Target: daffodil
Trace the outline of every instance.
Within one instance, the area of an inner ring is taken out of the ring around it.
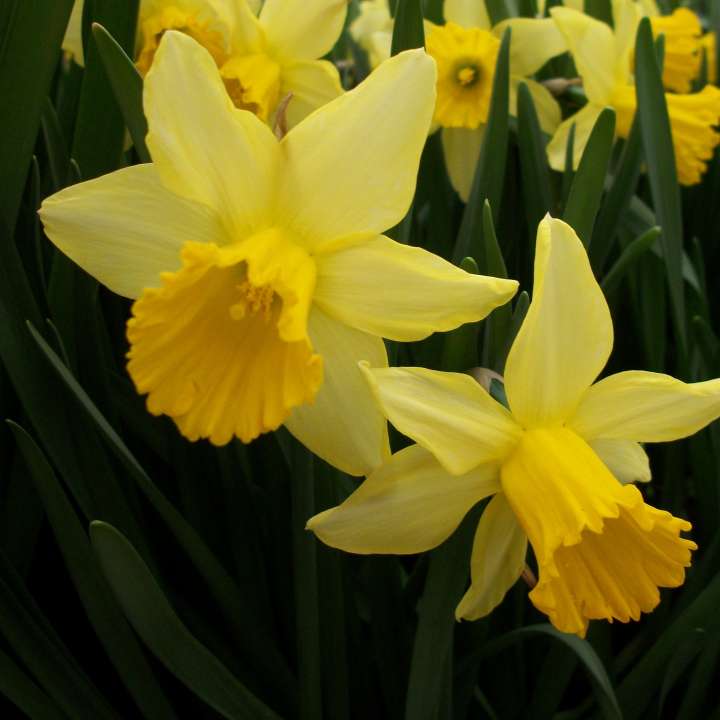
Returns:
[[[664,34],[664,54],[663,81],[666,88],[674,92],[685,93],[690,92],[692,82],[698,75],[701,60],[700,49],[701,25],[698,16],[687,7],[676,8],[670,15],[662,15],[655,0],[639,0],[635,5],[634,10],[637,20],[643,16],[649,16],[654,38]],[[563,4],[567,7],[583,12],[585,11],[585,0],[564,0]],[[617,8],[619,0],[613,0],[612,7]],[[632,52],[630,56],[632,66]]]
[[[84,4],[84,0],[75,0],[68,23],[65,35],[62,42],[62,49],[71,55],[77,64],[84,66],[84,51],[82,41],[82,17]]]
[[[701,38],[701,45],[705,55],[705,59],[707,70],[708,83],[717,84],[717,66],[716,43],[716,37],[714,32],[708,32]]]
[[[688,384],[664,374],[638,371],[621,372],[594,382],[608,360],[614,339],[609,307],[592,273],[585,249],[570,226],[547,216],[538,229],[533,296],[530,308],[509,353],[505,369],[505,388],[509,409],[497,402],[471,376],[416,368],[364,369],[385,415],[404,434],[415,441],[373,472],[343,504],[313,517],[307,525],[324,543],[354,553],[419,553],[442,543],[457,527],[467,512],[484,498],[493,496],[480,518],[471,554],[471,585],[455,610],[458,618],[476,619],[492,611],[526,567],[527,540],[533,549],[540,577],[529,597],[559,630],[584,636],[590,618],[627,621],[653,609],[660,602],[659,587],[679,587],[696,545],[679,534],[691,529],[690,523],[648,505],[633,482],[650,480],[649,462],[640,442],[664,442],[686,437],[720,416],[720,379]]]
[[[434,103],[435,63],[421,50],[403,53],[387,62],[357,88],[323,107],[291,130],[281,141],[253,114],[233,107],[210,53],[186,35],[170,31],[162,41],[145,83],[144,105],[149,127],[147,143],[153,162],[124,169],[65,189],[44,201],[40,213],[48,237],[73,260],[117,294],[135,299],[128,327],[128,370],[151,413],[171,416],[184,436],[223,444],[235,436],[246,442],[283,424],[318,455],[351,474],[366,474],[387,454],[386,422],[375,406],[357,365],[362,359],[380,367],[388,364],[382,337],[402,341],[415,340],[483,317],[514,294],[517,282],[471,275],[424,250],[394,242],[380,233],[401,221],[409,206]],[[368,134],[367,129],[379,126],[383,132]]]
[[[341,33],[347,9],[347,0],[266,0],[256,17],[260,4],[246,0],[140,0],[136,49],[136,65],[143,76],[149,71],[164,33],[170,30],[179,31],[193,38],[209,52],[220,69],[228,92],[236,106],[253,112],[266,122],[273,123],[280,102],[291,92],[292,98],[286,109],[287,124],[291,127],[315,109],[340,95],[342,91],[338,71],[331,62],[317,59],[329,52]],[[76,53],[82,50],[81,36],[82,0],[77,0],[66,36],[66,47]]]
[[[616,135],[627,139],[635,115],[636,107],[636,91],[630,71],[630,55],[633,50],[636,30],[639,19],[639,8],[630,0],[615,0],[614,5],[614,31],[606,24],[571,8],[555,7],[550,10],[553,19],[564,36],[582,79],[588,102],[582,109],[561,124],[547,148],[550,165],[558,170],[564,169],[567,141],[571,126],[575,124],[574,161],[577,166],[597,117],[605,106],[611,106],[616,112]],[[715,127],[720,119],[720,90],[712,86],[707,86],[697,93],[678,95],[670,93],[666,94],[679,181],[686,186],[698,183],[720,139]]]
[[[394,22],[390,12],[388,0],[362,0],[359,4],[359,14],[350,25],[349,30],[352,37],[368,55],[368,59],[371,69],[375,69],[379,64],[390,57]]]
[[[426,49],[438,64],[437,100],[434,121],[441,129],[443,150],[451,183],[462,199],[467,202],[489,112],[495,68],[502,35],[509,24],[513,28],[510,55],[510,113],[516,113],[517,87],[521,80],[526,82],[531,92],[543,130],[551,134],[560,123],[560,110],[549,91],[543,85],[529,78],[550,58],[566,49],[563,39],[552,21],[519,18],[491,27],[484,0],[444,0],[445,25],[432,26],[426,36]]]

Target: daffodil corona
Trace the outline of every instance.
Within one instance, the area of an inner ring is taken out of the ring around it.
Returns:
[[[356,89],[329,103],[292,129],[281,141],[253,114],[232,106],[212,56],[189,36],[171,30],[164,35],[145,81],[144,107],[150,129],[146,140],[154,163],[132,167],[66,189],[44,201],[40,214],[49,238],[71,258],[115,292],[136,299],[128,326],[130,374],[152,413],[170,415],[186,437],[221,444],[236,436],[246,442],[283,424],[315,453],[351,474],[365,474],[380,463],[387,453],[386,422],[374,404],[356,363],[364,359],[378,366],[388,365],[382,337],[403,341],[415,340],[483,317],[514,294],[516,282],[471,275],[424,250],[396,243],[379,233],[401,221],[411,203],[418,165],[434,106],[435,64],[422,50],[407,52],[393,58]],[[368,135],[367,129],[382,124],[383,132]]]
[[[584,247],[572,229],[562,221],[546,218],[538,229],[533,298],[526,317],[510,351],[504,374],[509,410],[494,400],[471,376],[416,368],[364,369],[384,413],[399,430],[417,443],[400,451],[373,473],[343,504],[313,517],[307,526],[329,545],[356,553],[417,553],[438,545],[453,532],[470,508],[487,496],[493,495],[479,522],[472,550],[470,587],[456,609],[457,618],[476,619],[492,611],[526,567],[527,540],[533,549],[540,577],[529,597],[559,630],[584,635],[590,619],[630,621],[653,609],[660,600],[658,588],[680,586],[696,544],[680,536],[691,524],[645,503],[634,482],[650,480],[649,460],[639,442],[661,442],[686,437],[720,416],[720,380],[687,384],[666,375],[639,371],[618,373],[593,383],[611,354],[613,334],[609,309],[591,270]]]

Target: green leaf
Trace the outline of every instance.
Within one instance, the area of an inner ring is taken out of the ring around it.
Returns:
[[[69,157],[66,142],[54,107],[48,98],[46,98],[43,107],[41,122],[42,130],[48,157],[48,162],[54,190],[58,190],[66,186],[69,175]]]
[[[479,328],[478,323],[467,323],[445,334],[440,365],[443,370],[454,372],[461,372],[476,366],[478,362],[478,336]],[[465,257],[460,265],[463,270],[475,274],[479,274],[478,265],[473,257]]]
[[[686,354],[687,342],[687,333],[685,321],[685,303],[682,273],[683,235],[681,205],[670,123],[660,69],[654,47],[651,25],[648,18],[643,18],[638,28],[635,52],[635,64],[638,116],[651,191],[658,224],[662,228],[661,241],[675,329],[681,357]]]
[[[135,630],[155,656],[182,682],[212,707],[229,720],[252,720],[256,719],[278,720],[278,716],[247,690],[212,653],[193,636],[178,617],[145,563],[125,537],[109,524],[96,521],[89,526],[92,546],[104,574],[125,614]]]
[[[517,107],[518,111],[518,127],[517,138],[519,150],[525,213],[532,243],[534,243],[537,226],[546,213],[552,209],[551,184],[549,168],[545,148],[545,142],[533,101],[526,83],[520,82],[518,89]]]
[[[0,692],[29,717],[33,720],[66,720],[66,717],[57,706],[30,678],[11,657],[0,651]]]
[[[589,245],[597,212],[601,201],[607,169],[614,141],[615,125],[615,112],[610,108],[604,108],[598,117],[589,138],[571,185],[563,217],[566,222],[573,227],[585,246]]]
[[[493,26],[510,17],[517,13],[510,11],[507,0],[484,0],[490,21]]]
[[[511,321],[505,341],[505,346],[500,357],[506,359],[511,347],[528,311],[530,302],[530,298],[527,291],[521,291],[517,296],[514,309],[512,315]],[[503,374],[505,361],[503,360],[502,365],[498,370],[499,374]]]
[[[506,166],[509,128],[509,56],[511,37],[511,29],[507,28],[504,33],[499,51],[493,82],[492,96],[488,119],[468,201],[462,220],[453,254],[453,260],[457,265],[465,257],[473,254],[472,246],[482,244],[483,207],[486,200],[490,203],[493,213],[493,221],[497,221],[500,206]]]
[[[95,36],[91,33],[85,39],[85,67],[74,135],[72,155],[76,160],[85,179],[90,179],[117,169],[121,162],[125,132],[125,124],[103,64]],[[125,52],[133,53],[137,26],[138,0],[129,0],[119,3],[114,0],[93,0],[89,9],[89,19],[104,26],[118,42]]]
[[[720,630],[720,620],[717,609],[720,604],[720,575],[715,575],[714,579],[702,590],[685,610],[664,628],[664,632],[658,637],[652,646],[641,658],[618,687],[618,695],[626,720],[632,720],[646,715],[646,710],[659,699],[657,690],[661,678],[667,670],[668,664],[675,654],[680,644],[692,634],[700,631],[711,637]]]
[[[12,432],[30,470],[30,474],[41,498],[61,552],[77,590],[82,604],[94,629],[125,685],[135,700],[139,709],[149,718],[176,718],[175,714],[157,683],[142,651],[97,569],[87,537],[55,475],[39,447],[21,426],[10,422]]]
[[[398,0],[394,20],[391,50],[393,56],[405,50],[424,47],[425,41],[421,0]]]
[[[93,23],[92,32],[97,48],[113,90],[115,98],[120,108],[127,128],[133,141],[134,147],[141,161],[146,163],[152,160],[145,144],[145,139],[148,129],[143,109],[143,81],[133,62],[106,29],[98,23]]]
[[[601,661],[594,649],[588,642],[574,635],[560,632],[548,624],[538,624],[520,628],[501,636],[478,651],[478,655],[485,658],[490,658],[503,649],[528,636],[537,635],[545,635],[562,643],[572,651],[586,670],[593,686],[596,699],[604,717],[610,720],[621,720],[623,716],[611,682]]]
[[[595,18],[604,22],[613,27],[613,13],[611,0],[585,0],[585,13]]]
[[[12,103],[12,112],[8,105],[0,115],[0,188],[0,216],[8,228],[14,228],[40,122],[44,104],[58,60],[61,44],[74,0],[5,0],[0,15],[3,20],[0,24],[0,96],[4,103]]]
[[[660,234],[660,228],[654,226],[642,235],[636,238],[627,245],[616,262],[602,280],[601,285],[603,292],[607,294],[612,291],[623,277],[644,254],[654,245]]]
[[[60,360],[57,355],[31,325],[31,335],[55,371],[105,440],[111,450],[128,470],[142,492],[158,513],[207,585],[207,589],[222,611],[227,626],[237,637],[243,640],[243,651],[247,653],[248,660],[258,676],[271,684],[273,690],[286,705],[293,706],[295,699],[295,682],[284,659],[280,654],[266,628],[257,622],[243,596],[232,579],[201,538],[152,481],[122,440]]]
[[[625,142],[618,166],[598,214],[588,252],[592,267],[596,275],[601,274],[618,232],[621,220],[628,210],[640,176],[642,161],[642,142],[637,117],[633,122],[629,136]]]

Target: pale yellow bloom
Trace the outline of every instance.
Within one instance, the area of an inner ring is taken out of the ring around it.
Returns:
[[[434,107],[435,63],[421,50],[403,53],[388,61],[357,88],[321,108],[291,130],[281,141],[254,115],[233,107],[210,54],[185,34],[166,32],[145,82],[144,106],[149,126],[147,144],[154,162],[125,169],[66,189],[44,201],[40,212],[48,237],[71,258],[113,291],[136,300],[128,326],[129,372],[152,413],[170,415],[186,437],[222,444],[236,436],[246,441],[283,424],[315,453],[351,474],[365,474],[380,463],[388,452],[386,422],[374,404],[357,365],[362,359],[380,367],[388,364],[382,337],[403,341],[416,340],[482,318],[513,295],[517,282],[471,275],[423,249],[396,243],[380,233],[402,220],[412,200],[419,161]]]
[[[236,106],[253,112],[263,120],[272,124],[278,104],[289,93],[293,94],[287,109],[287,120],[290,128],[314,110],[342,93],[339,75],[332,63],[318,59],[330,51],[341,33],[347,9],[347,0],[267,0],[262,4],[245,0],[141,0],[136,47],[136,65],[143,76],[150,69],[160,41],[166,31],[175,30],[192,37],[209,52],[220,69],[229,94]],[[82,62],[81,26],[82,0],[77,0],[68,29],[64,46]]]
[[[82,41],[82,17],[84,4],[84,0],[75,0],[71,13],[65,35],[62,42],[62,49],[71,55],[77,64],[84,66],[84,51]]]
[[[529,597],[559,630],[584,635],[590,618],[627,621],[653,609],[661,599],[657,588],[680,586],[695,543],[679,537],[691,524],[646,504],[633,482],[650,480],[649,462],[640,442],[665,442],[689,436],[720,416],[720,380],[686,384],[667,375],[642,371],[622,372],[594,382],[608,360],[614,340],[610,311],[591,269],[585,249],[571,227],[547,216],[538,227],[532,304],[506,360],[505,385],[509,409],[494,400],[471,376],[416,368],[366,368],[367,377],[387,418],[416,443],[400,451],[374,472],[343,504],[313,517],[307,525],[326,544],[355,553],[419,553],[444,542],[474,505],[492,495],[477,528],[471,559],[471,585],[455,611],[458,618],[476,619],[492,611],[525,568],[528,539],[539,567],[539,580]]]
[[[431,27],[426,35],[427,52],[438,62],[438,96],[434,121],[441,127],[443,149],[451,183],[462,199],[467,201],[482,143],[490,103],[496,61],[502,35],[508,26],[513,27],[510,55],[510,113],[516,115],[517,87],[522,80],[526,83],[532,95],[543,130],[553,133],[560,122],[559,106],[547,89],[530,78],[549,58],[564,51],[564,40],[552,21],[519,18],[491,27],[483,0],[446,0],[444,7],[445,25]]]
[[[578,11],[561,7],[551,8],[553,19],[564,36],[582,79],[588,102],[581,110],[562,123],[547,147],[550,164],[556,170],[564,169],[567,140],[571,126],[575,124],[574,162],[577,167],[596,119],[606,105],[616,110],[616,135],[627,138],[635,114],[636,106],[635,89],[630,71],[630,56],[633,51],[640,10],[631,0],[615,0],[614,5],[615,29]],[[666,94],[679,182],[686,186],[699,182],[720,139],[715,127],[720,119],[720,89],[707,85],[700,93],[678,95]]]
[[[387,0],[363,0],[359,4],[359,15],[354,19],[349,28],[350,33],[353,38],[367,53],[371,69],[375,69],[379,64],[390,57],[392,41],[393,25],[394,25]]]

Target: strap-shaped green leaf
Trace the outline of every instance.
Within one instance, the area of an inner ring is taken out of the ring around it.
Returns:
[[[395,55],[405,50],[424,47],[425,40],[424,35],[423,17],[421,0],[398,0],[394,20],[391,50],[391,54]]]

